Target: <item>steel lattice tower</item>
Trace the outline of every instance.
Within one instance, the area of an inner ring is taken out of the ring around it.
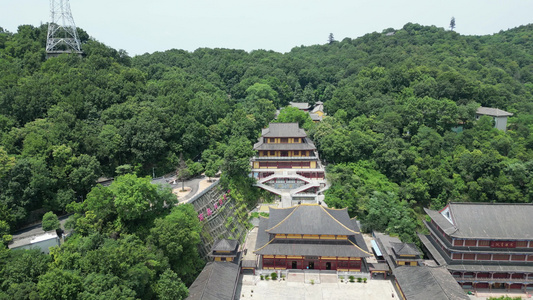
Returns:
[[[82,52],[79,38],[78,38],[76,26],[70,8],[69,0],[50,0],[51,17],[48,25],[48,29],[46,49],[48,56],[55,56],[64,53],[74,53],[81,54]]]

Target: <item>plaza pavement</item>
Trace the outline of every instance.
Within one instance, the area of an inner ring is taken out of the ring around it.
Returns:
[[[325,299],[323,300],[344,299],[386,300],[395,299],[399,299],[390,280],[370,280],[366,283],[347,283],[345,282],[341,283],[336,274],[317,274],[310,276],[303,273],[290,273],[288,278],[284,281],[260,280],[259,276],[255,276],[247,274],[241,275],[237,289],[236,295],[236,299],[268,300],[275,299],[299,299],[314,300]],[[315,284],[308,283],[311,279],[315,280]]]

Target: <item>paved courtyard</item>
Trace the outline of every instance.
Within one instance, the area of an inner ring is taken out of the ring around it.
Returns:
[[[256,276],[246,274],[241,276],[236,294],[236,299],[252,299],[256,300],[263,299],[332,299],[366,299],[370,300],[399,299],[390,280],[370,280],[366,283],[342,283],[336,279],[336,275],[312,274],[313,279],[308,275],[301,273],[297,274],[292,274],[284,281],[261,280]],[[310,279],[314,280],[315,284],[307,283]]]

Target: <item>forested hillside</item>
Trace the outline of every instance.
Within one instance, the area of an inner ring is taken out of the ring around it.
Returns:
[[[332,186],[325,197],[329,206],[348,207],[351,215],[359,218],[367,229],[384,230],[412,241],[423,207],[441,208],[449,201],[533,202],[533,101],[533,24],[486,36],[465,36],[440,28],[408,23],[403,27],[323,45],[296,48],[285,54],[261,50],[249,52],[225,49],[172,50],[133,57],[93,40],[83,30],[79,30],[85,57],[65,56],[45,60],[46,27],[21,26],[15,34],[0,29],[0,234],[7,243],[11,231],[40,218],[47,211],[75,213],[76,237],[46,257],[33,252],[5,251],[1,267],[0,288],[8,299],[18,291],[25,297],[44,295],[62,285],[52,279],[60,278],[73,283],[59,293],[96,294],[106,298],[121,294],[126,298],[152,298],[162,294],[178,276],[187,285],[201,267],[193,250],[198,223],[189,207],[170,212],[154,209],[152,214],[124,215],[124,205],[153,205],[169,199],[167,191],[149,189],[144,176],[154,173],[158,176],[175,171],[181,156],[190,163],[200,160],[206,171],[222,170],[243,203],[254,204],[258,191],[238,188],[248,186],[249,155],[261,129],[273,119],[276,108],[284,107],[290,101],[315,103],[322,100],[329,116],[316,126],[297,113],[285,113],[282,120],[303,122],[328,165]],[[475,121],[475,110],[479,105],[503,109],[513,113],[507,133],[493,128],[489,117]],[[189,220],[183,234],[172,243],[171,236],[161,236],[163,227],[176,220]],[[97,178],[122,176],[112,188],[93,188]],[[189,245],[191,265],[184,265],[173,254]],[[148,195],[142,199],[124,193],[123,185],[137,186]],[[459,124],[465,129],[460,134],[450,130]],[[24,276],[15,275],[15,270],[27,268]],[[117,263],[131,256],[137,258],[125,264]],[[95,259],[111,261],[105,265]]]

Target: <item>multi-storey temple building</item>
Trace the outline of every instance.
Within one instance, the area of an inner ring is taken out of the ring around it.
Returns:
[[[425,247],[438,264],[446,266],[449,271],[463,288],[480,288],[533,291],[533,204],[451,203],[440,211],[425,209],[432,221],[425,223],[430,235],[419,235]]]
[[[346,209],[330,209],[317,204],[303,204],[288,208],[270,208],[270,214],[268,218],[260,217],[255,253],[259,256],[262,269],[310,269],[367,272],[367,267],[364,259],[373,255],[368,251],[356,220],[350,218]]]
[[[324,168],[321,164],[314,144],[307,136],[304,130],[299,128],[298,123],[271,123],[268,128],[264,129],[258,142],[254,145],[257,155],[252,158],[252,174],[257,180],[257,186],[281,197],[283,207],[288,207],[300,203],[317,203],[320,199],[319,194],[326,186],[325,173]]]

